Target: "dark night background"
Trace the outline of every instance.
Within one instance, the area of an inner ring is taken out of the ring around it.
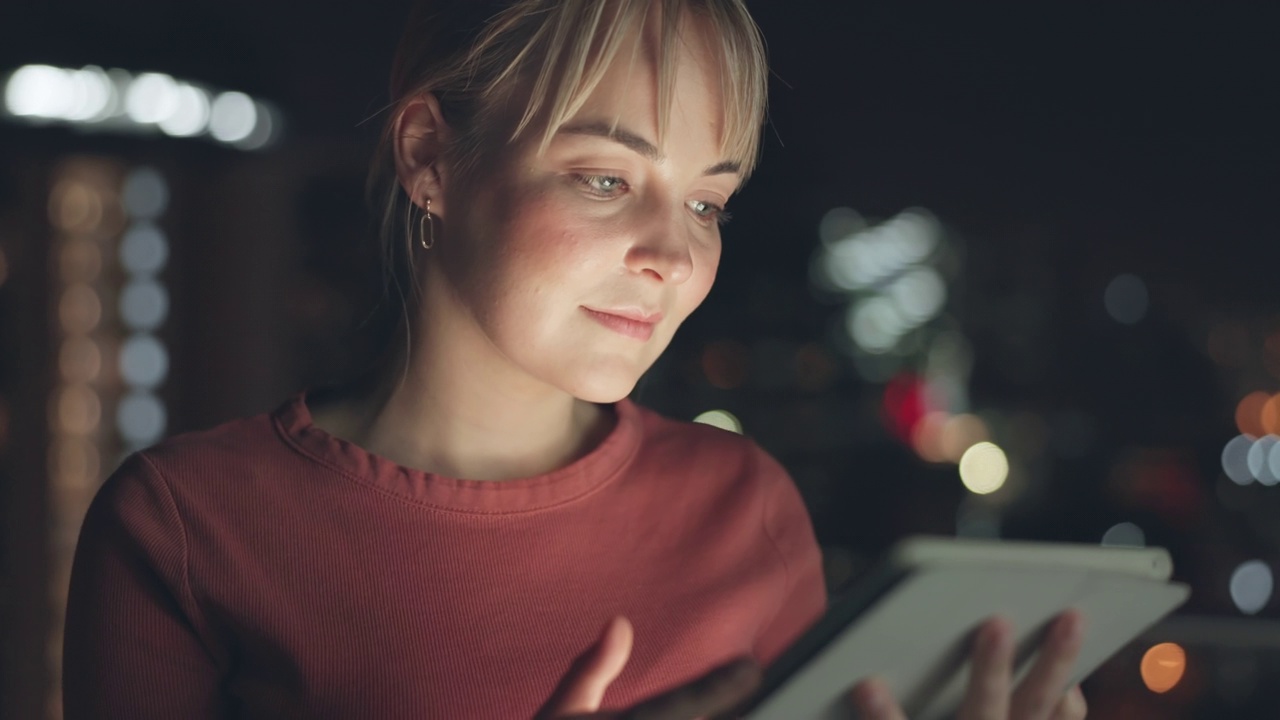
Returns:
[[[1020,468],[1020,482],[983,511],[998,517],[1001,536],[1096,543],[1116,522],[1131,521],[1173,554],[1178,577],[1194,586],[1189,605],[1107,664],[1086,686],[1095,718],[1247,718],[1280,716],[1280,615],[1274,602],[1248,618],[1233,606],[1227,579],[1243,560],[1280,563],[1280,487],[1236,486],[1222,475],[1222,446],[1237,434],[1236,404],[1250,392],[1280,392],[1280,238],[1272,211],[1280,184],[1278,12],[1261,3],[981,3],[819,2],[749,2],[766,37],[774,74],[762,165],[734,203],[717,286],[637,392],[640,401],[681,418],[723,407],[792,471],[811,508],[833,587],[844,583],[901,534],[957,532],[957,513],[973,505],[953,465],[924,463],[885,427],[882,380],[860,375],[838,330],[844,305],[810,287],[810,267],[824,213],[841,205],[880,221],[911,207],[925,207],[944,224],[956,259],[943,320],[972,346],[971,404]],[[0,284],[0,488],[3,717],[50,717],[46,645],[57,619],[45,588],[57,584],[45,520],[60,500],[46,491],[47,399],[56,380],[46,197],[55,170],[66,157],[98,157],[161,169],[170,184],[170,317],[161,333],[172,351],[171,369],[162,389],[171,434],[270,409],[290,393],[357,368],[380,340],[371,225],[363,201],[364,173],[382,118],[387,72],[407,2],[292,4],[76,0],[0,10],[0,72],[31,63],[154,70],[271,100],[286,120],[279,143],[250,154],[195,140],[97,134],[0,122],[0,240],[9,278]],[[1189,653],[1185,680],[1165,695],[1148,692],[1136,669],[1144,649],[1165,639],[1182,643]],[[1149,290],[1150,308],[1134,325],[1114,321],[1103,304],[1107,284],[1123,272],[1139,276]]]

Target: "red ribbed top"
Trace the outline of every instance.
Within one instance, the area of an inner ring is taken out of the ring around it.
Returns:
[[[397,465],[318,429],[301,393],[275,411],[168,440],[129,458],[103,485],[86,518],[75,557],[65,636],[64,690],[66,718],[402,718],[406,720],[529,718],[548,696],[573,659],[594,641],[610,616],[629,616],[637,632],[631,660],[605,696],[605,707],[621,707],[686,681],[735,656],[751,654],[766,663],[823,611],[825,600],[819,554],[806,511],[786,471],[751,441],[714,428],[669,420],[626,401],[616,403],[617,426],[591,454],[542,476],[496,482],[448,478]]]

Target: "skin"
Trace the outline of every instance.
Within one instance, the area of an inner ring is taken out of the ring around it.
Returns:
[[[536,475],[564,466],[592,449],[614,424],[608,404],[625,397],[668,344],[679,325],[704,300],[713,283],[721,249],[717,216],[742,179],[719,153],[723,114],[716,62],[704,23],[688,17],[678,55],[674,101],[663,144],[657,142],[656,21],[651,17],[642,36],[631,38],[583,108],[561,128],[545,153],[539,153],[535,131],[485,167],[480,177],[461,178],[453,171],[446,152],[453,135],[433,95],[425,94],[404,106],[395,126],[397,175],[410,199],[433,214],[435,245],[420,256],[424,298],[415,319],[406,374],[312,407],[314,425],[400,464],[452,477],[496,481]],[[683,719],[730,713],[759,683],[760,669],[745,658],[624,711],[600,712],[605,691],[628,662],[634,635],[626,618],[616,618],[573,664],[537,717]],[[1071,720],[1085,715],[1078,689],[1064,694],[1065,679],[1079,647],[1079,618],[1068,613],[1045,642],[1035,670],[1015,689],[1010,682],[1012,643],[1007,625],[995,619],[981,629],[973,656],[975,669],[961,719]],[[895,720],[904,716],[882,685],[873,679],[855,686],[850,698],[864,718]],[[591,311],[661,313],[649,337],[632,337],[601,323]],[[599,133],[616,118],[625,134],[608,138]],[[628,62],[634,42],[642,46],[634,67]]]

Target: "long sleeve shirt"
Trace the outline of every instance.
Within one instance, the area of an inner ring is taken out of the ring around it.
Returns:
[[[315,427],[302,392],[274,411],[175,437],[130,457],[103,485],[88,512],[77,547],[65,627],[64,698],[66,720],[86,718],[392,718],[408,720],[530,718],[546,700],[576,657],[594,643],[609,618],[624,614],[636,629],[631,659],[604,697],[604,708],[621,708],[685,682],[732,658],[749,654],[766,664],[823,612],[826,599],[818,548],[801,497],[781,466],[747,438],[706,426],[673,421],[625,400],[616,404],[617,425],[599,446],[577,461],[544,475],[505,481],[456,480],[401,466]]]

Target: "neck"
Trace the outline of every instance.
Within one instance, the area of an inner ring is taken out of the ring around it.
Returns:
[[[352,387],[326,409],[312,409],[316,426],[401,465],[456,478],[496,481],[539,475],[563,467],[589,452],[609,433],[614,419],[608,408],[587,402],[530,378],[495,353],[460,352],[460,347],[475,347],[470,343],[456,343],[457,338],[478,331],[473,327],[450,327],[449,318],[459,318],[456,313],[425,314],[412,324],[417,329],[406,354],[395,354],[366,384]]]

